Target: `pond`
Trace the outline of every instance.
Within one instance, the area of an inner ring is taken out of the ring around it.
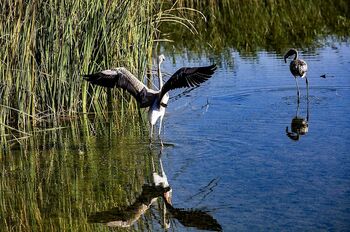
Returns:
[[[231,50],[234,63],[231,68],[223,61],[215,76],[202,87],[171,103],[165,121],[165,140],[175,146],[165,148],[163,152],[163,163],[173,190],[173,205],[208,209],[223,227],[224,231],[248,231],[315,230],[340,231],[349,229],[350,203],[350,159],[348,151],[350,147],[350,122],[348,106],[350,102],[350,47],[346,42],[328,45],[312,52],[302,52],[301,57],[307,61],[309,66],[308,78],[310,83],[309,102],[306,97],[305,80],[298,80],[301,87],[301,100],[298,106],[295,83],[282,56],[272,52],[260,51],[255,58],[243,57]],[[291,124],[296,116],[308,122],[308,131],[298,136],[294,133],[291,137]],[[182,56],[178,55],[176,66],[171,66],[166,70],[175,70],[186,62],[181,63]],[[210,61],[203,58],[192,61],[191,65],[202,65]]]
[[[299,34],[295,31],[288,37],[280,37],[285,31],[283,14],[279,14],[282,25],[273,25],[277,35],[271,46],[260,43],[265,30],[258,24],[255,29],[262,29],[247,46],[242,46],[246,37],[237,33],[231,45],[225,38],[215,37],[216,42],[224,41],[224,45],[217,50],[217,44],[205,46],[182,44],[160,46],[158,53],[163,53],[166,58],[162,68],[165,73],[172,73],[184,66],[201,66],[216,63],[218,67],[213,77],[198,88],[172,91],[164,122],[164,128],[161,136],[164,147],[157,139],[150,147],[146,124],[129,125],[121,132],[115,133],[116,127],[111,121],[88,117],[75,121],[66,122],[58,131],[41,133],[34,142],[34,150],[19,149],[0,157],[0,227],[7,231],[164,231],[206,231],[348,231],[350,227],[350,116],[350,41],[328,36],[318,44],[317,36],[305,37],[289,46],[288,41],[296,38]],[[309,95],[307,99],[305,79],[298,79],[302,97],[298,104],[295,82],[282,55],[291,46],[301,47],[298,55],[308,63]],[[251,8],[245,6],[242,12],[249,16]],[[325,30],[321,23],[314,26],[319,30]],[[310,6],[308,16],[312,18],[314,11]],[[274,16],[264,9],[264,17]],[[261,23],[260,14],[253,14]],[[348,22],[346,18],[337,18],[342,22]],[[268,39],[262,42],[270,44]]]
[[[38,152],[25,152],[3,157],[1,182],[2,194],[2,227],[7,228],[45,230],[49,229],[62,230],[101,231],[108,230],[108,226],[130,226],[136,230],[161,230],[166,226],[175,231],[198,230],[274,230],[312,230],[343,231],[349,229],[350,205],[350,159],[349,155],[350,123],[349,113],[350,95],[350,47],[348,43],[331,43],[312,52],[300,51],[300,56],[308,62],[309,70],[310,94],[307,100],[305,82],[300,78],[301,100],[298,105],[295,83],[282,56],[272,52],[260,51],[252,57],[243,57],[234,50],[229,50],[232,60],[222,59],[214,76],[200,87],[184,93],[179,90],[172,94],[164,121],[163,148],[156,142],[149,148],[147,133],[137,133],[132,128],[122,136],[115,136],[108,132],[113,125],[93,121],[82,127],[57,137],[59,146],[47,145]],[[211,57],[168,53],[164,51],[166,57],[175,57],[176,64],[167,59],[162,70],[171,73],[183,66],[199,66],[211,63]],[[299,134],[292,132],[292,122],[296,117],[307,124],[307,130]],[[165,207],[161,196],[170,189],[172,193],[172,206]],[[169,189],[155,187],[153,173],[157,173]],[[164,211],[173,213],[164,218]],[[95,131],[106,131],[91,133],[91,127]]]

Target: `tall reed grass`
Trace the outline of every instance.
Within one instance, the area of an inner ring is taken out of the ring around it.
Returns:
[[[87,220],[89,214],[114,207],[129,206],[141,191],[142,185],[151,181],[153,160],[158,160],[158,154],[153,154],[148,144],[144,143],[142,113],[135,114],[138,108],[134,100],[127,94],[120,90],[107,91],[102,88],[92,86],[82,81],[82,74],[112,67],[125,66],[142,80],[150,73],[154,41],[160,41],[158,26],[166,22],[176,22],[191,30],[195,29],[191,22],[177,15],[178,10],[183,13],[185,9],[178,9],[171,4],[170,9],[165,9],[162,1],[146,0],[133,1],[129,0],[75,1],[50,0],[40,1],[5,0],[0,3],[0,145],[0,230],[9,231],[110,231],[103,225],[90,224]],[[153,215],[147,213],[144,221],[140,219],[132,229],[137,230],[152,230],[149,223]]]
[[[214,54],[222,54],[230,48],[237,50],[244,56],[246,54],[253,54],[262,49],[266,50],[277,51],[283,53],[285,49],[292,46],[300,48],[309,48],[322,46],[324,38],[331,36],[339,40],[348,39],[350,35],[350,7],[347,0],[334,1],[330,0],[312,0],[308,1],[296,0],[268,0],[264,1],[248,0],[202,0],[178,0],[179,7],[187,7],[194,8],[201,11],[206,17],[206,21],[198,20],[196,15],[187,18],[194,20],[199,32],[197,36],[189,33],[181,27],[176,26],[172,27],[167,26],[161,29],[168,35],[167,39],[178,41],[171,45],[165,44],[166,49],[182,49],[186,48],[199,53],[203,53],[203,51],[210,51],[211,56]],[[195,38],[193,39],[182,39],[184,38]]]
[[[0,73],[0,145],[7,146],[12,141],[20,142],[24,139],[32,136],[35,131],[59,128],[60,121],[91,113],[96,114],[104,118],[114,118],[117,128],[122,128],[125,123],[130,122],[142,121],[142,114],[139,110],[135,101],[121,90],[117,89],[111,91],[98,87],[94,87],[82,81],[82,74],[118,66],[125,66],[143,81],[146,76],[151,77],[152,55],[155,41],[160,41],[160,35],[159,26],[163,23],[171,22],[180,24],[189,30],[196,30],[191,20],[186,19],[185,11],[200,13],[193,9],[175,7],[177,3],[168,5],[169,1],[157,0],[145,1],[118,0],[86,1],[79,0],[73,1],[49,0],[41,1],[3,0],[0,5]]]
[[[51,0],[41,1],[3,0],[0,5],[0,130],[2,144],[9,140],[18,139],[32,135],[33,128],[43,122],[52,121],[58,122],[62,118],[72,117],[81,112],[85,113],[92,112],[101,114],[108,111],[107,99],[117,111],[117,117],[122,118],[137,109],[136,104],[127,104],[133,100],[119,90],[108,92],[101,88],[92,87],[82,81],[81,75],[92,71],[119,66],[125,66],[140,77],[144,76],[152,51],[154,28],[155,1],[137,1],[116,0],[108,1],[69,1]],[[117,102],[113,99],[122,99]]]

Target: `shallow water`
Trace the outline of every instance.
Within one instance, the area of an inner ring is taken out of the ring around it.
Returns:
[[[323,47],[312,53],[303,52],[299,55],[309,64],[310,97],[308,102],[306,96],[305,80],[299,79],[302,97],[298,108],[295,83],[282,57],[272,53],[262,51],[254,58],[242,58],[235,51],[231,52],[234,62],[233,66],[228,67],[223,60],[213,78],[201,87],[190,92],[184,97],[171,101],[165,119],[164,141],[175,145],[163,150],[163,163],[173,190],[173,204],[185,207],[208,209],[222,226],[224,231],[246,231],[317,230],[338,231],[349,230],[350,206],[350,120],[349,116],[350,94],[350,45],[343,43],[332,47]],[[308,132],[295,140],[287,137],[286,126],[290,132],[292,119],[297,115],[306,120],[308,115]],[[165,69],[171,73],[188,62],[183,56],[176,56],[176,65],[165,64]],[[191,60],[190,66],[209,64],[209,59]],[[326,73],[326,79],[320,76]]]
[[[157,140],[150,148],[147,137],[148,131],[134,125],[122,135],[113,133],[114,125],[110,123],[90,121],[79,127],[73,125],[46,139],[38,138],[44,145],[37,151],[20,151],[1,156],[0,226],[10,231],[62,231],[66,230],[83,231],[110,231],[109,226],[125,226],[137,231],[162,231],[165,227],[172,231],[220,230],[227,231],[320,231],[347,231],[350,227],[350,150],[350,109],[350,47],[348,43],[331,44],[316,50],[301,52],[300,56],[309,63],[310,98],[306,97],[305,81],[300,78],[301,100],[297,105],[295,82],[281,56],[271,52],[261,51],[255,56],[242,56],[234,50],[229,50],[230,59],[216,59],[218,68],[214,76],[200,87],[192,90],[172,92],[164,122],[165,126],[162,137],[165,146],[162,150]],[[165,61],[163,70],[171,74],[182,66],[192,66],[205,65],[213,62],[213,58],[200,56],[168,53],[164,50],[166,57],[174,57],[176,62]],[[307,133],[291,133],[291,124],[297,115],[297,120],[308,124]],[[165,206],[163,197],[170,189],[156,186],[156,181],[163,184],[169,183],[172,193],[172,206]],[[169,219],[164,219],[164,211],[170,212]]]

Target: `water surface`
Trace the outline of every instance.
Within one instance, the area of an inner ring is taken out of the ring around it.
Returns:
[[[169,182],[173,189],[173,204],[209,210],[222,226],[224,231],[278,231],[285,230],[289,231],[308,230],[346,231],[350,229],[350,159],[349,155],[350,127],[349,109],[350,101],[350,48],[348,43],[332,43],[313,52],[301,51],[300,56],[308,62],[309,68],[308,76],[310,84],[309,103],[306,97],[305,80],[299,80],[302,98],[298,107],[295,82],[281,56],[273,52],[259,51],[256,57],[241,57],[235,50],[230,51],[234,64],[227,64],[225,58],[221,61],[216,75],[201,87],[170,103],[165,120],[164,140],[176,146],[164,148],[163,155],[164,167],[168,174]],[[308,132],[294,140],[287,136],[286,129],[291,130],[291,122],[295,116],[308,120]],[[184,65],[202,65],[210,63],[211,58],[192,59],[188,60],[183,54],[178,54],[174,64],[166,64],[165,69],[171,72]],[[325,73],[325,78],[319,77]]]
[[[329,44],[312,51],[300,50],[300,56],[308,62],[309,68],[310,96],[306,97],[305,80],[298,80],[301,87],[301,100],[298,106],[295,83],[281,54],[262,50],[251,56],[243,55],[233,49],[227,49],[225,57],[208,57],[191,52],[177,53],[162,50],[168,58],[163,67],[164,72],[172,73],[182,66],[206,65],[216,61],[218,68],[214,76],[199,88],[185,91],[179,90],[172,92],[164,122],[165,126],[162,138],[165,145],[162,149],[157,139],[150,148],[147,137],[148,129],[135,125],[128,126],[123,133],[114,133],[115,127],[113,123],[86,118],[77,126],[74,121],[57,131],[42,134],[35,142],[42,145],[33,150],[20,149],[1,156],[1,181],[0,226],[9,231],[62,231],[66,230],[83,231],[110,231],[110,228],[128,227],[136,231],[186,231],[209,230],[238,231],[347,231],[350,227],[350,160],[349,156],[350,122],[349,114],[350,96],[350,47],[348,43],[335,43],[330,40]],[[292,131],[291,122],[304,122],[308,127],[298,134]],[[171,202],[164,202],[171,197]]]

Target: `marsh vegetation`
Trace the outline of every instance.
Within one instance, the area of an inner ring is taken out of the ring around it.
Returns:
[[[117,89],[110,91],[90,85],[82,80],[82,74],[120,66],[126,67],[146,83],[152,78],[153,57],[160,51],[179,54],[174,59],[188,53],[188,58],[195,57],[213,59],[220,65],[220,61],[233,62],[232,50],[241,57],[259,57],[262,51],[281,54],[289,47],[303,48],[311,58],[313,51],[326,44],[331,36],[335,42],[348,41],[350,30],[350,9],[346,0],[334,1],[327,0],[295,1],[241,1],[237,0],[205,1],[183,0],[175,1],[147,0],[133,1],[118,0],[106,1],[61,1],[55,0],[39,1],[5,0],[0,3],[0,183],[0,227],[7,231],[110,231],[104,225],[88,223],[89,215],[112,208],[122,208],[131,204],[140,194],[143,184],[150,182],[153,161],[159,158],[157,152],[150,150],[146,138],[148,134],[144,111],[139,109],[136,103],[129,94]],[[289,171],[293,178],[291,182],[304,186],[294,174],[302,175],[303,167],[296,172],[280,160],[284,158],[299,164],[295,157],[283,156],[268,160],[269,156],[264,153],[270,138],[257,136],[286,126],[277,112],[271,112],[255,106],[257,101],[263,105],[264,89],[241,91],[240,95],[223,95],[224,86],[215,82],[221,88],[218,94],[214,88],[210,90],[216,97],[212,102],[231,106],[234,114],[217,111],[221,115],[206,121],[205,115],[197,120],[197,114],[191,114],[196,120],[184,130],[191,130],[192,138],[182,134],[181,128],[184,118],[174,116],[171,122],[179,126],[170,128],[176,144],[185,144],[174,149],[174,162],[183,165],[173,179],[176,184],[180,183],[182,171],[192,165],[202,171],[214,169],[220,160],[235,159],[237,175],[242,171],[246,180],[260,170],[263,175],[250,179],[243,185],[253,192],[257,190],[249,181],[257,186],[264,181],[265,170],[277,163],[284,167],[279,172]],[[202,149],[212,152],[213,147],[202,141],[198,131],[208,133],[221,140],[214,153],[219,155],[212,161],[212,155],[205,157],[208,165],[197,166],[192,157],[186,157],[186,162],[180,159],[195,152],[194,157],[201,159]],[[161,229],[159,208],[148,211],[134,226],[131,230],[148,231]],[[270,107],[275,109],[280,105],[292,108],[283,87],[273,93],[284,102],[271,103]],[[243,85],[261,83],[252,77],[255,71],[247,68],[247,79],[238,79]],[[332,90],[319,88],[325,96],[312,99],[322,108],[324,98],[331,98]],[[211,122],[219,119],[224,121],[222,134],[217,135]],[[207,177],[201,177],[208,188],[203,190],[212,193],[220,178],[205,183]],[[248,139],[254,139],[258,152],[246,149]],[[266,159],[269,166],[252,166],[252,161]],[[224,102],[237,99],[254,107],[245,108],[238,103]],[[275,84],[272,74],[263,79],[264,84]],[[284,125],[261,121],[266,115]],[[234,196],[248,202],[243,193],[235,192],[227,198]],[[223,189],[222,194],[241,187],[241,183],[234,182],[235,188]],[[338,169],[319,169],[321,174],[328,170],[335,176]],[[251,124],[254,120],[259,123],[250,135]],[[233,151],[232,158],[223,157],[226,151]],[[337,78],[339,85],[347,86],[344,79]],[[317,120],[317,107],[314,107],[313,123]],[[247,123],[247,115],[259,115]],[[344,127],[345,119],[341,118],[336,124]],[[226,126],[244,120],[233,129]],[[252,159],[246,160],[236,154],[243,154]],[[304,162],[313,161],[314,157],[306,157]],[[219,166],[218,173],[224,171],[226,166]],[[339,92],[346,95],[347,88],[342,88]],[[245,206],[233,206],[238,212]],[[254,174],[243,168],[240,164],[250,168]],[[219,221],[225,221],[226,211]],[[209,126],[202,128],[197,121]],[[194,141],[190,146],[186,147],[189,140]],[[253,203],[249,209],[260,206]],[[266,188],[259,193],[264,197]],[[263,153],[264,158],[253,155]],[[316,161],[309,165],[314,168]],[[314,176],[304,175],[306,179]],[[224,175],[221,180],[226,184]],[[318,163],[327,162],[321,159]],[[343,71],[340,67],[340,77]]]
[[[95,88],[82,81],[81,74],[112,67],[124,66],[144,81],[152,75],[152,53],[156,51],[155,42],[167,41],[162,45],[166,50],[181,49],[188,49],[197,53],[208,52],[212,54],[225,54],[225,48],[232,48],[244,54],[253,54],[260,49],[278,51],[282,53],[284,48],[290,46],[311,48],[319,46],[322,39],[330,35],[335,36],[339,39],[346,39],[349,32],[349,8],[346,0],[335,3],[331,1],[261,1],[244,2],[240,1],[176,1],[174,5],[171,1],[123,1],[119,0],[102,2],[62,1],[54,0],[29,3],[18,0],[1,2],[0,39],[0,132],[1,144],[5,147],[14,143],[23,143],[37,131],[57,129],[61,121],[80,118],[90,112],[106,118],[107,112],[112,112],[111,116],[115,121],[116,127],[121,131],[125,121],[140,121],[142,114],[131,97],[120,90],[106,91],[101,88]]]
[[[187,17],[194,21],[199,33],[194,35],[184,27],[176,27],[176,29],[168,26],[161,28],[165,37],[175,42],[170,44],[165,44],[167,50],[183,51],[187,49],[198,54],[223,54],[229,47],[239,52],[243,55],[254,56],[259,50],[274,51],[283,54],[286,48],[292,47],[312,49],[324,45],[325,39],[330,36],[334,36],[337,40],[348,40],[349,34],[350,20],[349,22],[350,10],[348,1],[344,0],[336,2],[329,0],[324,1],[318,0],[305,1],[277,0],[256,1],[230,0],[217,1],[209,0],[202,1],[190,0],[178,0],[180,6],[193,8],[201,11],[207,20],[203,20],[194,13],[192,16],[187,15]]]

